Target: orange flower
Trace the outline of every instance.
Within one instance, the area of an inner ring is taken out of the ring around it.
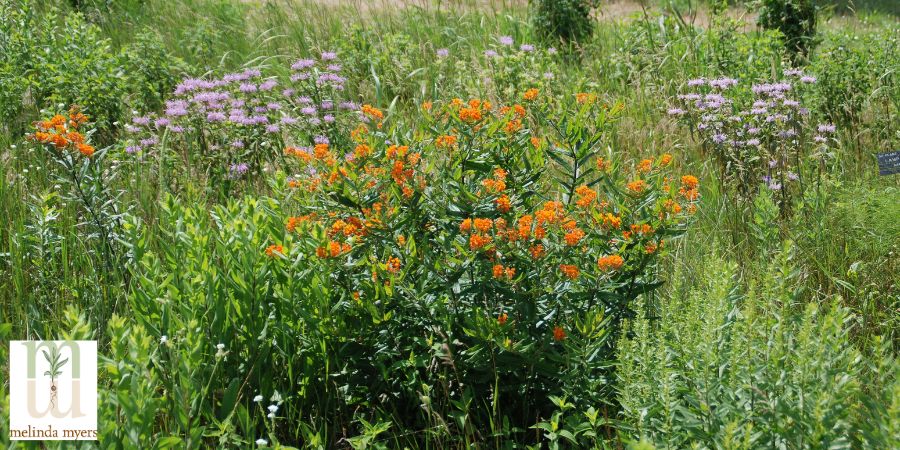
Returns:
[[[535,100],[538,96],[539,92],[539,90],[535,88],[531,88],[526,91],[523,95],[523,99],[527,101],[531,101]]]
[[[424,110],[429,111],[432,109],[432,102],[430,101],[425,101],[424,103],[423,101],[422,107]]]
[[[597,197],[597,193],[586,185],[582,185],[576,189],[576,193],[579,197],[576,201],[576,205],[582,208],[588,207]]]
[[[512,134],[522,129],[522,124],[520,120],[516,119],[509,121],[505,124],[504,131],[508,134]]]
[[[570,232],[566,234],[564,238],[568,246],[573,246],[577,245],[580,241],[585,235],[585,234],[580,228],[576,228]]]
[[[566,339],[566,334],[563,328],[559,326],[555,326],[553,330],[553,338],[555,341],[560,342]]]
[[[559,266],[562,273],[569,279],[574,280],[578,278],[580,271],[576,265],[570,265],[563,264]]]
[[[84,142],[84,136],[81,134],[75,131],[71,131],[67,133],[66,134],[66,138],[70,141],[77,144],[83,144]]]
[[[681,177],[682,185],[689,190],[697,188],[699,184],[699,180],[695,176],[691,175],[686,175]]]
[[[494,279],[499,279],[505,276],[505,270],[504,266],[500,264],[495,264],[492,269]]]
[[[502,326],[506,324],[508,320],[508,316],[506,313],[502,313],[498,315],[497,320],[498,324]]]
[[[596,94],[588,93],[576,93],[576,100],[578,104],[593,103],[597,98]]]
[[[515,104],[513,107],[515,114],[518,118],[522,118],[526,115],[526,111],[524,107],[523,106],[519,104]]]
[[[509,211],[511,207],[511,202],[508,196],[504,194],[494,201],[497,206],[497,210],[502,213],[510,212]]]
[[[624,260],[621,256],[617,255],[607,255],[609,256],[604,256],[598,259],[598,267],[600,270],[605,272],[618,270],[624,265]]]
[[[470,249],[473,250],[477,250],[481,249],[487,245],[491,243],[491,238],[489,237],[478,234],[472,234],[469,239]]]
[[[472,227],[472,219],[468,218],[462,221],[460,225],[460,231],[466,233],[471,231]]]
[[[399,235],[396,239],[397,244],[401,246],[405,245],[406,241],[406,240],[405,236],[401,235]]]
[[[435,146],[439,148],[447,149],[452,147],[456,145],[457,141],[457,137],[452,135],[444,135],[438,137],[435,141]]]
[[[674,157],[670,154],[666,153],[667,154],[663,154],[660,158],[660,164],[661,166],[665,166],[669,165],[672,161]]]
[[[637,169],[639,172],[644,173],[649,172],[652,168],[652,161],[649,159],[644,159],[638,163]]]
[[[355,147],[354,153],[354,157],[357,159],[362,159],[369,155],[372,151],[371,147],[365,144],[360,144]]]
[[[463,121],[467,123],[474,123],[480,121],[482,118],[482,111],[478,108],[461,108],[459,112],[459,118]]]
[[[533,147],[538,148],[540,147],[541,143],[541,139],[537,137],[532,137],[531,136],[530,141]]]
[[[609,228],[617,229],[621,227],[622,223],[621,217],[618,216],[611,213],[606,213],[603,217],[603,226]]]
[[[639,179],[631,182],[627,184],[627,188],[634,193],[639,194],[645,190],[647,186],[645,181]]]
[[[87,157],[91,157],[94,153],[96,149],[92,146],[87,144],[79,143],[77,146],[78,151],[83,155]]]
[[[50,140],[57,149],[61,149],[67,147],[69,144],[68,140],[63,136],[59,134],[53,134],[50,136]]]
[[[379,119],[379,120],[383,119],[384,115],[382,111],[368,104],[364,104],[361,109],[363,113],[375,119]]]
[[[400,270],[401,262],[398,258],[394,257],[389,257],[386,263],[386,270],[391,273],[396,273]]]
[[[517,270],[513,267],[506,267],[505,272],[506,278],[511,280],[515,275]]]
[[[284,254],[283,249],[283,247],[279,245],[271,245],[266,248],[265,252],[268,257],[274,257],[278,254]]]
[[[474,221],[474,225],[477,230],[483,233],[490,231],[493,225],[492,219],[483,219],[475,218]]]
[[[606,171],[610,169],[611,167],[611,162],[604,159],[598,157],[596,161],[597,166],[598,170],[602,171]]]

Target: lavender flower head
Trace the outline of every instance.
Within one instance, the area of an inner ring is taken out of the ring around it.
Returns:
[[[321,59],[324,61],[330,61],[335,60],[337,56],[335,52],[327,52],[327,51],[321,53]]]
[[[820,133],[834,133],[836,130],[836,126],[832,124],[819,124],[816,130]]]
[[[512,37],[510,36],[504,36],[506,35],[499,37],[499,41],[502,45],[509,46],[513,45],[514,42]]]
[[[441,58],[445,58],[449,56],[449,49],[445,48],[441,48],[436,50],[436,56]]]
[[[297,71],[310,68],[315,65],[315,61],[311,59],[302,59],[297,61],[291,65],[291,69]]]
[[[484,51],[484,56],[490,58],[492,58],[498,56],[498,53],[494,50],[489,49]]]
[[[523,52],[532,52],[536,49],[535,48],[533,45],[529,44],[523,44],[521,45],[520,46],[520,50]]]

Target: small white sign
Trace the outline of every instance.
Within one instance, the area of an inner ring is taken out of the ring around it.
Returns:
[[[10,426],[9,440],[97,440],[97,341],[11,341],[9,355]]]

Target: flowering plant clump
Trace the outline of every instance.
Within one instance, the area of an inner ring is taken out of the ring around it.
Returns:
[[[629,315],[633,299],[659,285],[651,270],[660,254],[684,228],[699,199],[697,177],[672,175],[673,156],[666,154],[629,163],[611,153],[600,156],[598,144],[622,106],[605,107],[586,94],[555,103],[534,87],[519,94],[521,102],[501,106],[484,99],[433,101],[422,107],[423,127],[414,132],[397,127],[378,127],[379,108],[363,106],[364,121],[349,133],[353,149],[321,142],[310,153],[288,150],[290,172],[300,174],[286,180],[287,195],[295,200],[297,212],[284,220],[289,246],[304,257],[317,258],[335,298],[361,327],[372,327],[372,332],[359,332],[361,345],[398,346],[414,353],[436,351],[430,346],[421,349],[420,333],[464,358],[453,361],[460,382],[471,388],[488,391],[493,384],[478,376],[491,364],[480,357],[483,351],[499,352],[508,360],[501,371],[514,387],[528,367],[538,372],[538,390],[575,389],[574,371],[585,377],[604,369],[594,358],[582,359],[586,350],[611,352],[613,335],[621,319]],[[585,403],[597,403],[602,393],[577,393]],[[529,405],[531,401],[509,392],[507,399]],[[383,332],[397,326],[397,333]]]
[[[818,124],[810,118],[811,112],[800,103],[807,87],[815,83],[816,79],[797,70],[786,70],[785,79],[770,83],[752,84],[749,96],[737,89],[739,82],[731,78],[689,80],[686,85],[694,92],[678,95],[678,106],[669,109],[668,114],[681,118],[695,130],[702,146],[716,156],[723,179],[737,188],[739,195],[745,198],[752,197],[753,190],[761,180],[768,189],[779,192],[778,200],[783,214],[790,210],[791,191],[802,190],[804,179],[815,173],[821,175],[829,158],[835,126],[827,124]]]
[[[110,271],[116,264],[118,242],[115,236],[120,217],[115,200],[116,195],[110,190],[109,186],[116,176],[116,172],[104,168],[103,161],[106,151],[97,149],[89,142],[94,130],[85,131],[90,118],[82,113],[79,107],[73,105],[66,114],[57,114],[48,119],[38,121],[33,124],[34,132],[27,135],[27,139],[40,145],[60,170],[54,174],[57,186],[65,186],[69,188],[68,192],[60,192],[62,197],[82,206],[81,212],[85,217],[85,225],[93,228],[93,232],[87,236],[99,236],[101,241],[101,256],[105,268]]]
[[[256,173],[267,163],[279,159],[286,143],[317,143],[329,142],[342,136],[338,131],[347,118],[358,114],[359,105],[345,99],[343,95],[346,80],[340,74],[342,68],[334,52],[322,52],[317,59],[300,59],[291,65],[291,75],[287,81],[264,76],[260,70],[251,69],[214,79],[186,79],[177,86],[162,113],[136,116],[126,128],[131,134],[131,141],[126,148],[127,153],[157,153],[165,147],[182,152],[186,161],[196,160],[204,164],[201,168],[205,172],[210,165],[214,173],[221,173],[225,178],[238,179],[251,172]],[[188,155],[189,149],[199,149],[199,154]],[[297,145],[302,151],[309,148]]]

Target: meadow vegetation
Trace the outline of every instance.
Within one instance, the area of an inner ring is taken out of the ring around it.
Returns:
[[[900,444],[900,319],[900,177],[878,175],[875,154],[900,149],[900,20],[892,2],[850,4],[803,1],[609,3],[586,0],[393,2],[182,0],[0,0],[0,282],[0,336],[4,340],[73,338],[99,341],[99,438],[78,448],[897,448]],[[0,442],[11,448],[70,448],[68,444],[8,442],[7,421],[0,421]],[[0,412],[7,416],[9,384],[0,384]],[[8,345],[0,346],[0,368],[7,371]]]

